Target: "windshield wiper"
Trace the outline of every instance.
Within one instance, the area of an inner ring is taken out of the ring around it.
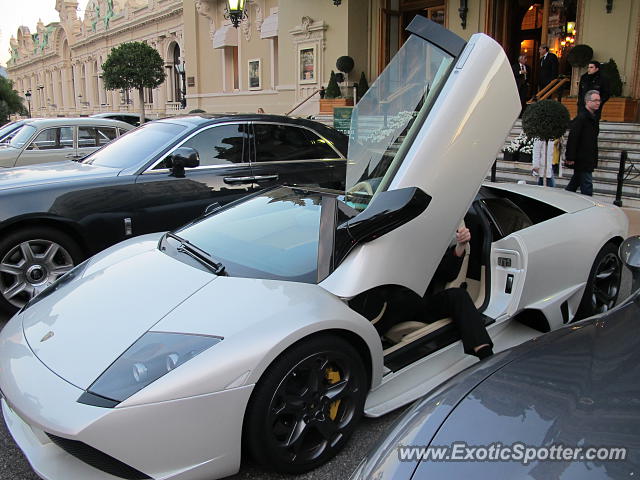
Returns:
[[[219,262],[215,262],[207,252],[201,249],[185,239],[171,232],[166,232],[165,237],[170,237],[180,242],[180,246],[176,250],[181,253],[185,253],[199,262],[216,275],[222,275],[225,270],[225,266]]]

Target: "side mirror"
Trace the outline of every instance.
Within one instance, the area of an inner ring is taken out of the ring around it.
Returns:
[[[619,249],[619,256],[621,260],[632,272],[632,290],[635,291],[640,287],[640,236],[636,235],[637,236],[632,236],[623,241]]]
[[[174,176],[178,178],[183,178],[185,175],[184,168],[194,168],[200,165],[198,152],[194,149],[190,147],[180,147],[174,151],[172,155],[164,161],[171,170],[170,176]]]

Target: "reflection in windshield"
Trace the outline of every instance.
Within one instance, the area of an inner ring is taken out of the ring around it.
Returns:
[[[164,122],[152,122],[129,132],[108,144],[85,159],[83,163],[93,164],[113,168],[125,168],[138,165],[147,161],[168,146],[181,133],[188,127],[182,125]]]
[[[310,283],[317,283],[317,265],[321,203],[321,194],[288,188],[280,188],[268,191],[259,196],[207,217],[178,231],[179,235],[210,254],[216,260],[224,264],[230,276],[270,279],[278,279]]]
[[[401,161],[410,142],[403,141],[414,136],[411,128],[414,123],[418,129],[424,118],[414,122],[418,116],[422,117],[426,115],[446,77],[449,68],[454,58],[437,47],[412,34],[403,46],[353,110],[349,144],[346,186],[348,192],[357,192],[362,195],[372,196],[388,179],[383,182],[386,172],[393,172]]]
[[[29,125],[24,125],[8,136],[2,141],[7,143],[11,146],[15,148],[21,148],[33,135],[37,129]]]

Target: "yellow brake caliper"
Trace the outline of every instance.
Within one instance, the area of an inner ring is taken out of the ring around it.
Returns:
[[[336,370],[330,367],[325,371],[325,377],[331,385],[338,383],[341,379],[340,373]],[[329,410],[329,416],[331,420],[335,420],[337,416],[338,410],[341,400],[336,400],[330,405]]]

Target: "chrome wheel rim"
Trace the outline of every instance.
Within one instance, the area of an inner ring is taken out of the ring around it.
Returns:
[[[607,253],[601,260],[596,269],[591,296],[591,302],[594,313],[602,313],[608,311],[614,306],[618,296],[621,277],[620,261],[615,253]]]
[[[282,459],[291,464],[303,464],[315,461],[343,438],[356,412],[358,395],[362,395],[359,381],[353,374],[348,358],[337,352],[314,354],[297,363],[282,380],[271,399],[267,419],[270,430],[269,440],[273,451]]]
[[[60,245],[53,241],[41,239],[23,241],[9,250],[0,261],[0,291],[5,299],[14,306],[19,308],[23,307],[26,303],[74,266],[74,262],[69,252]]]

